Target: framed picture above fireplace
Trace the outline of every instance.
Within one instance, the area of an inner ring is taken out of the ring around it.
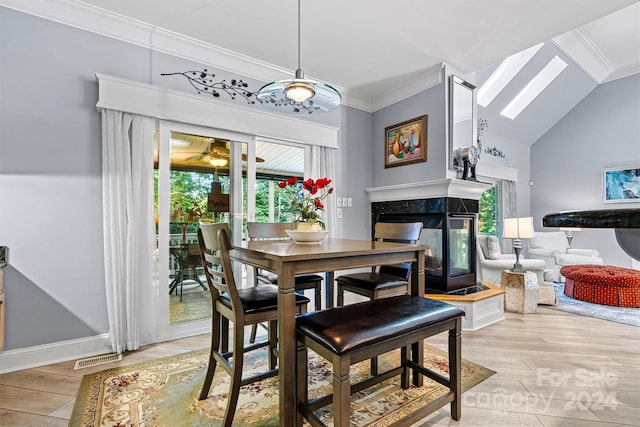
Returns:
[[[414,163],[427,161],[427,114],[392,126],[385,127],[385,168],[405,165]]]

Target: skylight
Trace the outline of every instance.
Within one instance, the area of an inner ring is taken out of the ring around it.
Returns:
[[[565,62],[556,55],[547,64],[520,92],[505,108],[500,114],[508,118],[513,119],[519,115],[567,66]]]
[[[494,99],[541,48],[544,43],[541,43],[506,58],[479,89],[477,95],[478,104],[485,107],[494,100]]]

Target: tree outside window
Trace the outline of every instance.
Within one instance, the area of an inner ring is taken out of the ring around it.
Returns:
[[[479,203],[478,228],[478,233],[481,234],[497,235],[498,229],[498,195],[497,186],[494,186],[482,193]]]

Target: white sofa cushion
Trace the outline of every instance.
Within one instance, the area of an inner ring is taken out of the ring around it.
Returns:
[[[499,242],[496,236],[489,236],[487,240],[488,252],[487,260],[488,259],[501,259],[502,257]]]
[[[561,252],[565,253],[569,247],[568,240],[565,233],[562,230],[557,232],[536,232],[534,238],[529,239],[529,247],[532,248],[555,249],[559,250]]]

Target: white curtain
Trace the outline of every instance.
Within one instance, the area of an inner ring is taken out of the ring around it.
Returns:
[[[153,199],[153,151],[154,119],[116,111],[104,109],[102,113],[102,161],[105,273],[109,327],[109,335],[113,351],[117,353],[138,348],[142,344],[154,342],[156,335],[157,288],[153,283],[154,222]]]
[[[335,155],[336,149],[317,145],[311,145],[310,150],[310,175],[308,178],[316,179],[325,177],[333,180],[331,186],[334,186],[336,178]],[[334,187],[334,193],[325,199],[324,221],[330,237],[337,237],[337,225],[336,202],[335,202],[337,191]]]
[[[500,184],[500,209],[501,217],[500,224],[503,224],[504,217],[505,218],[517,217],[516,192],[516,181],[501,180]],[[512,253],[512,243],[510,240],[506,241],[502,240],[502,253]],[[502,235],[502,229],[498,231]]]

